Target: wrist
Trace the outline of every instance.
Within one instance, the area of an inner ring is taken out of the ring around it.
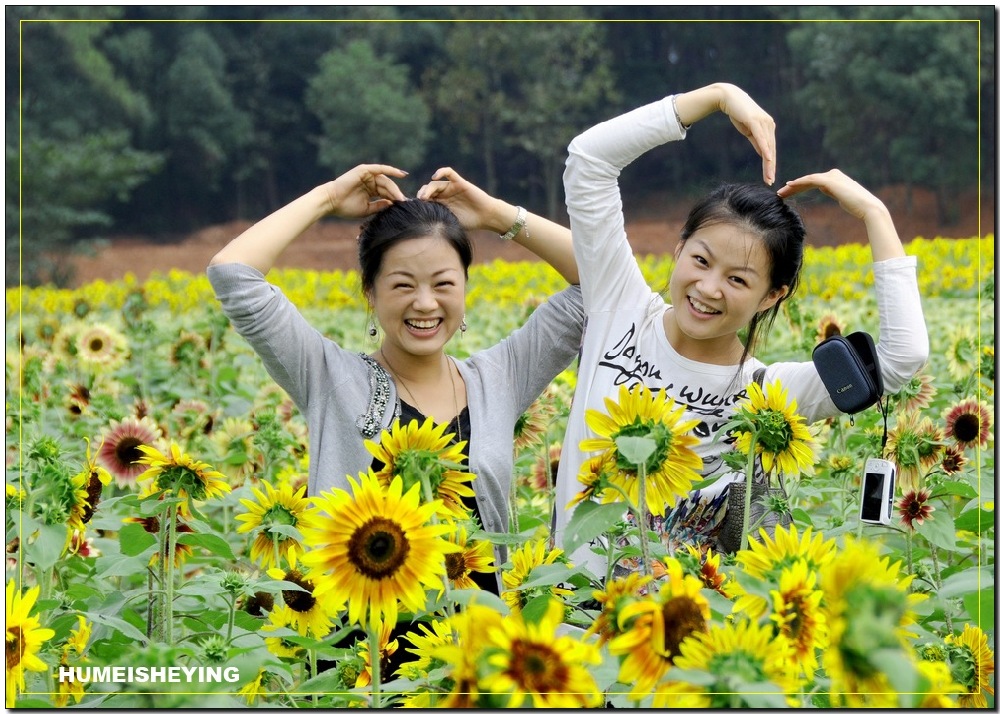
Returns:
[[[528,236],[526,223],[527,217],[527,210],[520,206],[515,207],[515,217],[506,232],[500,235],[500,239],[506,241],[512,240],[523,231],[526,237]]]

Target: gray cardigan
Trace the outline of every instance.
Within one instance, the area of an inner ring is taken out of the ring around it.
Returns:
[[[226,316],[262,359],[269,374],[289,395],[307,420],[310,456],[308,491],[312,496],[335,487],[349,489],[346,476],[368,471],[373,458],[363,445],[366,438],[378,442],[382,429],[389,429],[398,399],[393,379],[381,381],[389,390],[378,389],[379,377],[386,374],[371,360],[342,348],[312,327],[282,292],[253,267],[234,263],[210,266],[207,275]],[[584,321],[582,298],[578,285],[556,294],[533,312],[527,322],[497,344],[464,360],[455,360],[466,386],[471,430],[469,470],[478,476],[472,484],[484,529],[493,532],[508,532],[508,501],[513,471],[513,430],[516,421],[552,380],[578,356]],[[367,416],[371,427],[364,429]]]

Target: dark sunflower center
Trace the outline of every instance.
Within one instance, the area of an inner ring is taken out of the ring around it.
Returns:
[[[980,431],[980,421],[977,415],[973,413],[966,413],[958,417],[954,422],[953,431],[956,440],[963,442],[970,442],[978,440]]]
[[[464,554],[460,553],[450,553],[445,556],[446,571],[448,579],[454,581],[462,577],[469,569],[466,564]]]
[[[9,677],[11,673],[20,663],[25,645],[20,627],[16,626],[6,628],[6,644],[5,648],[6,658],[6,667]]]
[[[312,594],[314,587],[313,583],[309,580],[305,578],[297,571],[293,570],[286,573],[283,581],[295,583],[308,592],[288,590],[282,591],[282,596],[286,604],[293,610],[300,613],[305,613],[311,610],[316,601]]]
[[[664,650],[668,661],[672,663],[675,656],[679,655],[679,645],[687,637],[698,631],[704,631],[706,627],[704,616],[697,603],[689,597],[682,596],[671,599],[663,605],[662,611],[664,622]]]
[[[797,594],[791,600],[787,608],[785,627],[787,628],[788,638],[797,642],[803,631],[803,612],[801,596]]]
[[[540,692],[564,692],[569,684],[569,678],[567,668],[558,653],[549,647],[542,644],[517,640],[512,643],[510,663],[508,673],[523,691]]]
[[[133,436],[124,436],[116,445],[114,451],[115,456],[121,464],[131,466],[133,462],[142,457],[143,453],[137,448],[144,443],[141,439]]]
[[[381,517],[374,517],[353,532],[348,544],[348,559],[361,574],[376,580],[395,576],[406,561],[410,548],[410,544],[402,528],[394,521]]]
[[[90,340],[88,345],[88,349],[92,352],[97,353],[101,352],[104,348],[105,344],[103,339],[99,337],[95,337]]]

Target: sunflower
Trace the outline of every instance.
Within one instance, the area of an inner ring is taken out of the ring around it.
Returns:
[[[72,418],[75,418],[83,415],[87,412],[91,402],[91,391],[86,385],[76,382],[67,382],[68,390],[64,399],[64,403],[67,411]]]
[[[897,467],[899,487],[904,491],[911,490],[917,490],[921,485],[922,474],[921,469],[921,428],[918,422],[918,414],[914,412],[905,412],[900,415],[895,424],[888,432],[885,450],[888,459],[894,462]]]
[[[901,561],[892,562],[879,556],[876,544],[863,540],[856,540],[847,535],[843,549],[820,570],[819,582],[824,593],[830,637],[829,644],[824,651],[824,668],[831,681],[830,693],[833,706],[897,706],[898,698],[881,667],[886,660],[878,655],[880,651],[893,649],[909,657],[908,638],[914,636],[905,629],[916,621],[911,607],[927,598],[927,594],[907,593],[914,575],[900,576]]]
[[[140,445],[151,446],[163,437],[161,429],[148,417],[139,418],[127,417],[119,421],[113,421],[103,432],[101,438],[102,445],[98,451],[97,461],[109,471],[119,486],[130,487],[134,485],[138,476],[146,470],[148,466],[135,462],[144,455],[139,449]]]
[[[896,506],[900,513],[900,518],[903,524],[911,530],[915,530],[914,521],[918,525],[923,525],[924,521],[934,519],[931,514],[936,508],[927,502],[930,497],[930,493],[926,488],[919,491],[909,491],[897,502]]]
[[[238,690],[237,695],[245,698],[247,705],[252,706],[257,697],[268,693],[266,686],[266,681],[269,675],[265,670],[261,669],[256,677]]]
[[[623,578],[616,578],[609,581],[604,590],[593,591],[593,599],[602,605],[602,611],[586,631],[586,635],[597,634],[599,639],[598,644],[601,645],[624,631],[618,627],[619,612],[626,606],[639,599],[640,594],[653,579],[651,575],[643,575],[634,571]]]
[[[381,678],[384,682],[384,677],[387,670],[388,659],[398,650],[398,640],[389,640],[392,630],[383,623],[379,628],[379,642],[378,647]],[[372,664],[370,646],[370,638],[366,638],[360,645],[361,655],[364,665],[363,669],[358,675],[353,686],[358,687],[369,686],[372,682]]]
[[[441,506],[439,502],[420,504],[419,487],[416,483],[403,494],[403,479],[393,478],[386,489],[382,488],[376,474],[359,474],[359,482],[350,477],[353,495],[340,488],[325,492],[312,500],[316,508],[326,514],[327,518],[317,518],[317,525],[306,527],[303,532],[306,544],[312,547],[300,559],[318,575],[317,597],[329,595],[339,608],[347,601],[349,622],[365,625],[370,617],[392,627],[397,622],[399,602],[410,612],[417,613],[425,607],[428,590],[444,591],[445,555],[458,551],[458,546],[441,537],[454,530],[452,524],[437,524],[431,522]]]
[[[689,682],[668,680],[662,683],[654,690],[651,705],[651,709],[674,708],[689,710],[711,708],[712,700],[710,693],[705,689]]]
[[[503,591],[500,595],[513,612],[520,612],[526,603],[534,596],[547,593],[559,598],[569,595],[571,591],[557,586],[519,589],[530,576],[535,567],[561,562],[569,568],[562,549],[554,548],[546,553],[546,542],[540,539],[533,542],[528,542],[514,552],[510,559],[510,566],[502,572]]]
[[[722,626],[714,625],[706,631],[696,633],[679,643],[680,652],[674,659],[674,664],[679,670],[705,672],[712,678],[703,686],[712,708],[746,708],[754,705],[753,685],[763,686],[765,691],[772,686],[787,694],[794,690],[798,679],[794,668],[789,666],[790,650],[788,641],[783,637],[774,637],[770,627],[742,618],[737,623],[727,622]]]
[[[779,584],[782,571],[800,562],[804,563],[809,570],[817,570],[832,560],[836,554],[837,546],[835,540],[825,540],[821,532],[814,533],[809,526],[801,534],[793,523],[786,528],[779,524],[775,529],[774,538],[765,532],[761,534],[762,541],[750,540],[748,549],[739,551],[736,555],[736,562],[747,575],[775,586]],[[753,618],[759,618],[767,612],[767,602],[762,596],[746,591],[737,580],[733,580],[733,590],[737,600],[734,606],[734,613],[745,611]]]
[[[956,681],[962,688],[963,693],[959,695],[958,702],[961,707],[986,708],[987,702],[984,691],[994,695],[994,688],[991,684],[991,679],[995,669],[994,653],[988,648],[988,640],[984,632],[979,628],[966,623],[962,635],[948,635],[945,639],[945,643],[951,646],[949,657],[952,672]]]
[[[555,443],[550,445],[548,452],[537,457],[528,476],[528,484],[533,491],[546,491],[551,490],[561,457],[562,443]]]
[[[449,535],[448,541],[456,544],[461,550],[446,554],[445,559],[447,576],[452,586],[457,589],[481,589],[470,576],[472,572],[487,573],[496,572],[497,567],[494,563],[493,545],[488,540],[478,540],[468,545],[467,534],[465,526],[460,526],[457,531]]]
[[[615,463],[615,454],[607,451],[587,459],[582,463],[577,477],[578,482],[584,486],[567,504],[568,509],[582,502],[600,495],[603,503],[610,503],[620,500],[620,495],[612,489],[605,487],[611,480],[611,476],[616,474]]]
[[[814,440],[803,418],[796,413],[797,401],[793,399],[789,404],[787,391],[778,379],[764,387],[755,382],[751,383],[748,388],[747,399],[737,409],[734,417],[732,430],[736,435],[735,450],[749,456],[751,437],[756,434],[754,456],[759,455],[764,472],[771,474],[775,468],[784,475],[811,473],[816,456],[812,446]]]
[[[629,391],[624,384],[620,387],[618,403],[605,397],[606,414],[596,410],[587,410],[586,423],[600,437],[581,440],[579,447],[582,451],[600,451],[615,461],[615,467],[609,481],[624,492],[633,505],[639,502],[639,483],[637,467],[618,451],[616,439],[622,436],[650,438],[657,444],[655,450],[646,463],[646,504],[651,514],[662,516],[666,508],[674,506],[679,498],[687,495],[692,484],[699,479],[703,460],[690,448],[699,442],[697,437],[687,433],[698,424],[698,420],[681,421],[686,410],[685,406],[679,406],[661,390],[655,395],[641,383]],[[609,497],[610,489],[605,489],[605,502],[621,500],[617,492]]]
[[[83,470],[71,479],[75,496],[83,496],[75,500],[67,524],[71,531],[83,531],[93,516],[101,497],[104,486],[110,485],[112,478],[109,472],[97,464],[96,460],[91,457],[90,443],[89,439],[85,439],[86,445],[85,465]]]
[[[402,479],[403,490],[408,492],[413,485],[418,485],[421,502],[425,500],[422,479],[426,477],[433,499],[440,499],[443,505],[442,515],[459,520],[467,520],[472,516],[462,501],[462,497],[474,497],[474,492],[467,484],[475,479],[475,475],[466,471],[456,470],[466,457],[462,452],[466,442],[452,443],[452,434],[444,434],[447,424],[435,425],[431,418],[420,424],[414,419],[404,426],[397,420],[393,423],[391,431],[383,431],[379,444],[366,440],[365,445],[369,452],[384,465],[376,474],[384,488],[394,476]]]
[[[189,455],[182,452],[176,442],[170,441],[168,455],[151,446],[141,445],[137,447],[143,456],[136,462],[150,467],[138,479],[151,482],[153,492],[169,492],[175,495],[200,501],[219,496],[231,491],[231,487],[225,480],[223,474],[215,470],[207,463],[195,460]]]
[[[995,382],[996,370],[996,364],[995,349],[993,345],[983,345],[981,351],[979,365],[979,372],[983,379],[990,383]],[[988,385],[983,385],[988,395],[993,393],[992,387]]]
[[[405,702],[408,707],[468,708],[482,706],[479,668],[484,665],[487,651],[492,645],[489,639],[489,631],[501,627],[503,618],[497,610],[471,602],[470,605],[445,621],[441,630],[436,625],[434,636],[425,641],[426,646],[420,661],[426,656],[426,667],[439,662],[445,663],[446,676],[443,682],[444,687],[451,685],[443,696],[433,692],[418,694]]]
[[[954,439],[958,447],[964,449],[976,446],[985,447],[988,443],[992,435],[992,424],[994,420],[994,415],[992,407],[986,403],[975,399],[965,399],[949,408],[945,413],[946,427],[944,433],[946,437]]]
[[[104,324],[93,324],[80,330],[75,337],[76,356],[87,371],[100,372],[112,371],[123,365],[129,354],[128,342],[124,336],[116,330]]]
[[[770,618],[774,623],[778,634],[786,639],[790,645],[789,664],[804,674],[807,680],[811,680],[818,666],[816,651],[825,648],[828,638],[827,620],[821,605],[823,592],[816,587],[817,573],[800,560],[782,571],[778,588],[771,591],[773,602],[773,612]]]
[[[961,325],[951,332],[949,344],[946,351],[948,363],[948,371],[956,381],[964,380],[973,374],[980,361],[976,339],[965,325]]]
[[[60,667],[69,667],[71,655],[75,657],[79,662],[87,661],[85,654],[92,628],[83,615],[77,615],[78,622],[76,629],[72,631],[63,646],[60,661]],[[83,682],[78,681],[74,678],[70,681],[61,681],[57,673],[53,673],[56,683],[56,693],[52,699],[57,707],[63,707],[67,705],[70,697],[74,698],[78,705],[85,693]]]
[[[283,601],[288,610],[286,625],[298,631],[300,636],[310,635],[317,638],[325,637],[331,630],[329,599],[316,595],[314,581],[296,570],[284,571],[279,568],[272,568],[266,572],[272,578],[297,585],[301,590],[285,589],[281,591]]]
[[[480,679],[479,686],[482,691],[509,695],[506,707],[519,708],[526,703],[530,706],[544,708],[574,708],[599,706],[603,700],[600,690],[588,667],[601,664],[600,650],[594,645],[566,635],[558,636],[557,629],[563,620],[564,605],[556,600],[549,600],[546,612],[537,622],[526,622],[520,616],[505,617],[499,625],[489,628],[486,634],[493,649],[487,656],[487,664],[493,671]]]
[[[933,384],[934,376],[921,371],[910,379],[895,395],[899,411],[918,411],[928,408],[937,391]]]
[[[683,641],[696,633],[705,631],[711,616],[709,604],[701,592],[702,584],[698,578],[684,573],[680,562],[673,558],[667,558],[664,562],[668,577],[657,594],[625,605],[618,612],[617,629],[622,632],[608,643],[609,653],[625,657],[621,663],[618,678],[620,682],[634,684],[630,698],[639,699],[651,693],[664,674],[672,668]]]
[[[287,482],[276,489],[265,481],[263,490],[256,488],[251,489],[257,500],[240,499],[240,503],[249,511],[236,516],[236,520],[245,521],[236,530],[241,533],[257,531],[251,548],[250,557],[265,569],[272,565],[280,567],[282,558],[287,559],[290,567],[294,569],[298,557],[304,549],[301,543],[289,533],[281,530],[272,530],[272,526],[299,528],[310,523],[312,517],[307,511],[306,485],[294,492]]]
[[[29,615],[39,595],[40,590],[37,586],[22,594],[13,579],[7,582],[6,595],[5,621],[6,633],[6,684],[5,707],[10,708],[16,707],[17,692],[26,690],[25,670],[44,672],[48,666],[37,656],[43,643],[54,636],[54,630],[40,627],[39,617]]]
[[[207,403],[199,399],[180,399],[171,410],[171,415],[177,422],[179,435],[188,440],[197,433],[208,435],[212,432],[216,416]]]
[[[827,313],[820,318],[817,324],[816,333],[816,339],[817,343],[822,342],[834,336],[843,335],[845,328],[845,323],[836,315],[832,313]]]
[[[242,485],[246,479],[263,469],[263,455],[254,440],[256,430],[252,422],[247,418],[227,417],[218,427],[214,428],[210,437],[218,456],[221,468],[235,486]]]
[[[968,459],[960,448],[954,445],[948,445],[945,450],[941,460],[941,467],[946,474],[953,475],[961,472],[968,463]]]
[[[918,673],[925,684],[921,689],[924,693],[922,700],[917,703],[918,708],[935,709],[954,708],[958,706],[955,699],[948,696],[963,693],[963,688],[953,680],[950,668],[944,661],[935,661],[919,660],[917,664]]]
[[[200,334],[187,330],[182,330],[177,339],[170,345],[169,358],[171,364],[182,367],[204,368],[206,364],[207,345],[205,340]]]
[[[554,407],[542,398],[537,398],[518,418],[515,423],[513,434],[515,455],[519,454],[533,446],[541,444],[545,433],[555,413]]]
[[[304,648],[297,643],[286,639],[282,633],[271,637],[265,637],[265,641],[268,651],[280,658],[298,660],[304,655]],[[261,633],[274,633],[291,628],[293,619],[290,608],[284,605],[278,605],[270,610],[268,614],[268,622],[262,625],[260,629]]]

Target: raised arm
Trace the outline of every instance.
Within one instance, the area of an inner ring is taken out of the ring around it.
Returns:
[[[866,228],[874,262],[878,262],[906,255],[890,214],[883,202],[858,183],[836,168],[824,173],[812,174],[789,181],[777,192],[783,199],[811,189],[816,189],[836,200],[844,210],[863,221]]]
[[[465,230],[486,230],[503,235],[514,226],[518,212],[517,207],[490,195],[449,168],[441,168],[433,174],[432,180],[418,191],[417,198],[440,202],[454,212]],[[571,284],[579,284],[579,274],[573,251],[570,229],[527,211],[524,226],[517,232],[513,240],[547,262]]]
[[[395,201],[402,201],[406,198],[392,179],[407,176],[406,172],[388,165],[368,164],[357,166],[336,179],[316,187],[258,222],[234,239],[213,257],[210,264],[239,263],[252,266],[265,275],[288,245],[320,219],[328,215],[346,218],[362,218],[383,209]]]

